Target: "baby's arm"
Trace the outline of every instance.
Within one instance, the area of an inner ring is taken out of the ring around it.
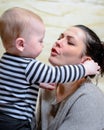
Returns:
[[[99,70],[100,68],[97,63],[96,63],[92,60],[90,61],[88,60],[84,62],[83,65],[85,68],[86,74],[85,72],[86,77],[88,75],[90,75],[90,73],[93,74],[95,74],[96,71],[96,74],[99,74]],[[56,85],[54,84],[44,83],[40,83],[40,87],[46,89],[52,90],[56,88]]]
[[[59,66],[61,67],[55,66],[56,67],[46,65],[38,61],[34,60],[32,61],[31,61],[28,65],[26,69],[26,74],[27,80],[32,84],[45,82],[43,83],[62,83],[74,81],[78,80],[87,75],[92,75],[98,73],[99,66],[98,65],[98,64],[90,60],[91,61],[87,61],[82,65],[83,64],[75,65],[71,65]]]

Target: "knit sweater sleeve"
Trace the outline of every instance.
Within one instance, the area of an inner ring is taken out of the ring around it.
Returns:
[[[84,66],[80,64],[76,65],[67,65],[58,67],[58,66],[53,67],[53,66],[46,65],[38,61],[34,60],[32,60],[27,66],[26,71],[26,75],[27,79],[31,84],[43,82],[48,83],[63,83],[68,82],[75,81],[85,76],[85,70]]]

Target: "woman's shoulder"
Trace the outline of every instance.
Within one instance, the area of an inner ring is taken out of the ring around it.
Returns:
[[[87,82],[83,84],[71,95],[71,96],[67,98],[67,102],[70,102],[68,103],[73,105],[74,104],[81,104],[86,103],[88,105],[92,104],[97,105],[101,106],[100,105],[104,108],[104,94],[100,88],[91,82]]]
[[[98,94],[101,98],[104,98],[104,93],[100,88],[100,87],[95,84],[91,82],[87,82],[83,84],[79,89],[79,91],[83,92],[84,93],[86,94],[84,95],[91,95],[97,98]]]

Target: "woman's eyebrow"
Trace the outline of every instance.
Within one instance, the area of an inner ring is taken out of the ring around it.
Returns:
[[[67,38],[70,39],[70,38],[73,39],[75,37],[68,35],[67,34]]]
[[[67,34],[66,36],[68,39],[72,38],[73,40],[74,37]],[[65,37],[65,35],[66,34],[62,33],[61,32],[60,37]]]
[[[66,34],[68,33],[64,34],[66,33],[61,33],[62,36],[66,36],[68,38],[75,38],[73,36]]]

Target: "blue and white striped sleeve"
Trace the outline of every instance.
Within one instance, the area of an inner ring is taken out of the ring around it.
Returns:
[[[37,83],[45,82],[46,83],[64,83],[68,82],[75,81],[85,76],[85,70],[84,66],[80,64],[76,65],[71,65],[59,66],[61,67],[57,66],[53,67],[54,66],[50,66],[40,62],[41,61],[32,60],[28,65],[26,68],[26,77],[28,82],[32,84]]]

